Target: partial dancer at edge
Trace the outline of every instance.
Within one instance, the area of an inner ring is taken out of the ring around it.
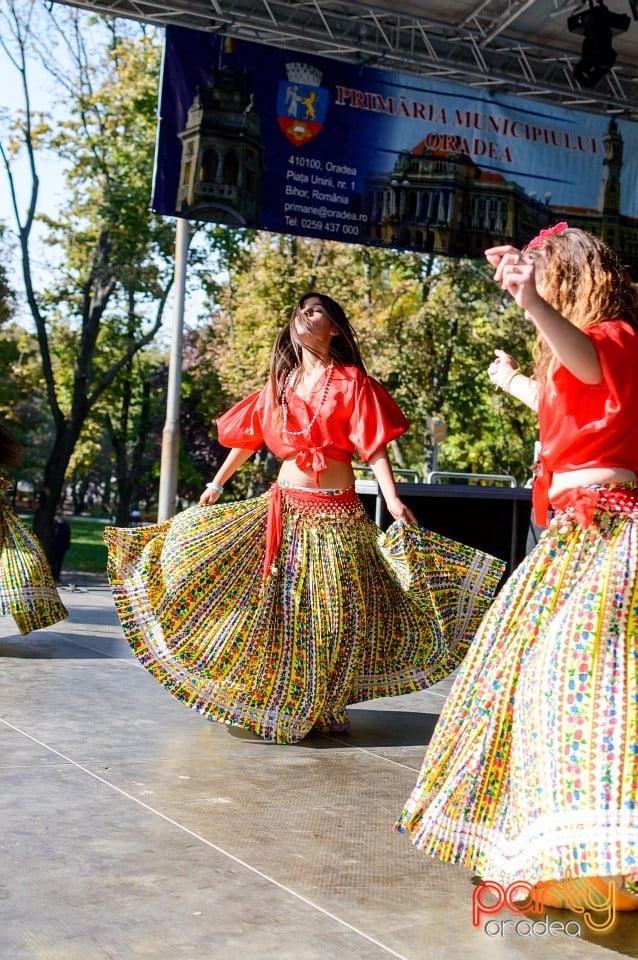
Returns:
[[[638,899],[626,885],[638,862],[638,394],[638,302],[635,288],[615,254],[594,236],[563,223],[542,231],[521,253],[509,245],[485,251],[497,280],[525,312],[538,334],[534,376],[524,376],[510,355],[499,349],[487,372],[492,382],[539,413],[541,453],[532,493],[536,522],[549,527],[494,601],[459,672],[430,743],[418,782],[397,823],[426,854],[471,868],[480,878],[506,886],[517,880],[530,884],[534,905],[594,909],[610,901],[616,910],[636,910]]]
[[[22,450],[19,444],[4,426],[0,423],[0,614],[12,616],[21,634],[25,635],[32,631],[50,626],[66,618],[68,613],[60,598],[44,551],[36,536],[30,532],[4,498],[3,494],[12,488],[13,483],[4,473],[4,469],[18,466],[22,459]]]
[[[231,451],[196,505],[161,525],[134,529],[108,528],[109,572],[124,633],[139,660],[172,695],[212,720],[249,729],[266,740],[287,743],[301,740],[311,731],[344,733],[350,728],[346,707],[354,702],[417,691],[446,676],[457,666],[496,589],[504,564],[486,554],[419,528],[412,513],[398,497],[386,447],[409,428],[405,417],[380,383],[366,375],[354,332],[341,307],[327,295],[310,293],[302,297],[274,344],[269,382],[217,419],[218,438]],[[217,503],[227,480],[264,443],[282,462],[278,480],[266,494],[241,502]],[[371,465],[394,523],[384,535],[367,515],[354,489],[352,459],[356,452]]]

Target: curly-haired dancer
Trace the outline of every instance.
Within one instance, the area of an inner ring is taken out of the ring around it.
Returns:
[[[523,375],[513,358],[499,349],[487,372],[493,383],[538,412],[541,450],[532,496],[536,522],[548,528],[490,607],[456,679],[430,743],[419,779],[397,823],[424,852],[446,861],[464,864],[484,880],[505,886],[520,880],[532,885],[535,904],[593,910],[609,901],[615,910],[638,910],[638,898],[626,884],[638,864],[638,353],[638,303],[635,286],[614,253],[593,235],[562,223],[545,230],[521,252],[508,245],[485,251],[498,283],[515,299],[538,334],[534,374]]]

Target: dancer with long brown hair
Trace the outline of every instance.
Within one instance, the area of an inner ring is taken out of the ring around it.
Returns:
[[[213,720],[250,729],[263,738],[281,743],[299,741],[312,730],[341,733],[349,729],[348,704],[420,690],[445,676],[456,667],[496,587],[503,564],[488,555],[419,528],[411,511],[398,497],[386,446],[409,428],[405,417],[382,385],[366,373],[355,334],[341,306],[325,294],[308,293],[301,298],[273,345],[269,382],[217,419],[218,439],[231,450],[195,506],[158,527],[107,530],[111,581],[124,632],[139,660],[171,694]],[[278,479],[267,493],[244,502],[218,502],[226,483],[238,468],[264,444],[282,461]],[[384,535],[368,516],[354,488],[353,459],[357,454],[371,466],[393,522]]]

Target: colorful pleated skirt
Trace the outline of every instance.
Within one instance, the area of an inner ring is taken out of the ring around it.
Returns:
[[[174,697],[212,720],[249,729],[266,740],[284,743],[299,741],[313,729],[340,723],[348,703],[417,691],[448,675],[459,663],[497,587],[504,564],[489,555],[414,526],[395,522],[384,535],[368,516],[354,490],[312,492],[280,486],[281,530],[275,561],[264,574],[269,507],[273,491],[245,501],[189,508],[163,524],[130,529],[107,528],[105,535],[109,556],[109,575],[123,632],[138,660]]]
[[[37,538],[32,534],[9,506],[0,499],[0,614],[12,616],[21,634],[52,625],[66,618],[69,614],[61,601],[43,550]]]
[[[492,605],[457,676],[427,750],[418,782],[396,824],[423,852],[445,861],[463,864],[484,879],[502,883],[637,873],[638,845],[638,508],[616,510],[612,501],[608,509],[596,508],[591,526],[582,527],[570,512],[557,514],[531,554],[511,576]]]

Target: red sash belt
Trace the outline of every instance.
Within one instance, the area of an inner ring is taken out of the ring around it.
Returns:
[[[281,488],[279,484],[275,483],[271,488],[271,495],[267,515],[266,544],[262,580],[266,580],[270,571],[275,558],[278,552],[281,541],[282,527],[282,515]]]
[[[283,494],[281,485],[276,482],[271,488],[267,519],[265,554],[262,577],[265,582],[271,571],[280,548],[282,535],[282,527],[283,497],[294,504],[303,507],[313,506],[318,509],[328,506],[354,504],[359,503],[354,487],[338,493],[323,492],[318,489],[306,489],[285,487]]]
[[[579,524],[584,527],[590,526],[596,509],[629,515],[638,511],[638,486],[611,485],[598,487],[579,487],[567,489],[552,497],[552,506],[555,510],[564,511],[572,509]]]

